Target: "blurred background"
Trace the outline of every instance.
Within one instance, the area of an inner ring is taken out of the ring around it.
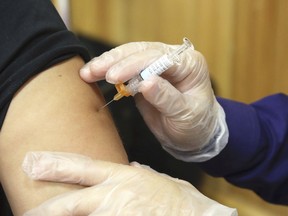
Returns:
[[[93,57],[98,55],[118,45],[133,41],[159,41],[171,44],[181,44],[183,37],[188,37],[192,42],[197,50],[204,54],[208,63],[215,90],[218,96],[224,97],[248,103],[255,101],[267,95],[279,92],[288,93],[288,0],[176,0],[80,0],[53,0],[55,5],[69,29],[74,32],[87,47]],[[186,164],[171,157],[163,151],[152,134],[148,130],[134,105],[133,98],[125,98],[109,107],[112,113],[130,159],[147,164],[159,171],[189,181],[207,196],[229,206],[237,208],[240,216],[261,216],[288,215],[288,207],[269,204],[257,197],[253,192],[235,187],[228,183],[224,179],[210,177],[197,168],[195,164]],[[115,93],[114,87],[104,82],[99,83],[105,97],[109,100]]]

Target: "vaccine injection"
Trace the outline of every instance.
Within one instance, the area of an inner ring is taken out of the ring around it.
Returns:
[[[153,75],[160,75],[175,64],[179,63],[180,59],[180,55],[186,50],[189,48],[195,49],[189,39],[185,37],[184,39],[183,37],[183,44],[181,45],[177,48],[166,54],[165,54],[159,58],[147,67],[141,71],[138,75],[129,80],[127,85],[123,84],[124,83],[115,84],[115,87],[117,91],[117,95],[114,95],[113,99],[98,109],[98,111],[104,108],[114,101],[117,101],[124,97],[134,96],[138,92],[138,88],[140,84],[140,82],[147,79]]]

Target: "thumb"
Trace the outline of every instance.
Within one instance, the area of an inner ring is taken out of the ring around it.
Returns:
[[[187,103],[182,93],[178,90],[170,83],[166,80],[160,77],[156,76],[155,76],[151,78],[152,79],[142,81],[140,87],[139,85],[139,90],[147,101],[166,117],[172,117],[178,114],[185,108]]]
[[[118,166],[120,165],[102,161],[95,161],[88,157],[82,155],[69,153],[57,152],[30,152],[26,154],[26,155],[22,164],[22,168],[27,175],[31,178],[35,180],[43,180],[48,181],[68,183],[79,184],[85,186],[90,186],[98,184],[104,181],[112,174],[119,170]]]

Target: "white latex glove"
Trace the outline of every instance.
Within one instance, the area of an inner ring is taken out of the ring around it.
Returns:
[[[136,94],[136,104],[146,123],[162,145],[162,147],[172,155],[180,160],[197,162],[207,160],[218,154],[226,146],[228,138],[228,132],[225,120],[225,115],[223,110],[216,100],[212,89],[206,62],[203,56],[198,52],[192,49],[189,49],[180,55],[180,64],[172,67],[162,74],[162,77],[155,76],[148,80],[143,81],[138,89],[142,94]],[[122,45],[93,59],[81,69],[80,76],[87,82],[94,82],[106,78],[107,82],[114,84],[125,82],[133,77],[150,64],[164,54],[169,52],[177,47],[177,45],[169,45],[157,42],[135,42]]]
[[[24,171],[34,180],[41,180],[79,184],[87,187],[87,188],[64,194],[47,201],[38,207],[24,214],[24,216],[70,216],[75,215],[112,216],[121,215],[126,216],[147,215],[152,216],[157,215],[186,216],[209,216],[213,215],[218,216],[234,215],[237,216],[237,210],[222,205],[206,197],[190,184],[188,182],[170,177],[166,175],[158,173],[150,168],[134,162],[130,166],[101,161],[96,161],[81,155],[66,153],[38,152],[31,152],[26,155],[23,164]]]

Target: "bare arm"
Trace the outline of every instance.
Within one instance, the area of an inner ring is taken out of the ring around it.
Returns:
[[[36,182],[32,181],[25,175],[21,169],[21,164],[25,154],[29,151],[53,151],[72,152],[86,155],[92,158],[112,161],[126,164],[128,160],[117,131],[107,110],[97,112],[97,108],[104,103],[97,87],[86,84],[79,77],[78,72],[83,63],[80,57],[74,57],[39,74],[28,82],[18,91],[11,104],[2,128],[0,135],[0,179],[7,196],[10,204],[15,215],[21,215],[26,211],[36,206],[51,197],[69,190],[75,190],[77,186],[43,182]]]

